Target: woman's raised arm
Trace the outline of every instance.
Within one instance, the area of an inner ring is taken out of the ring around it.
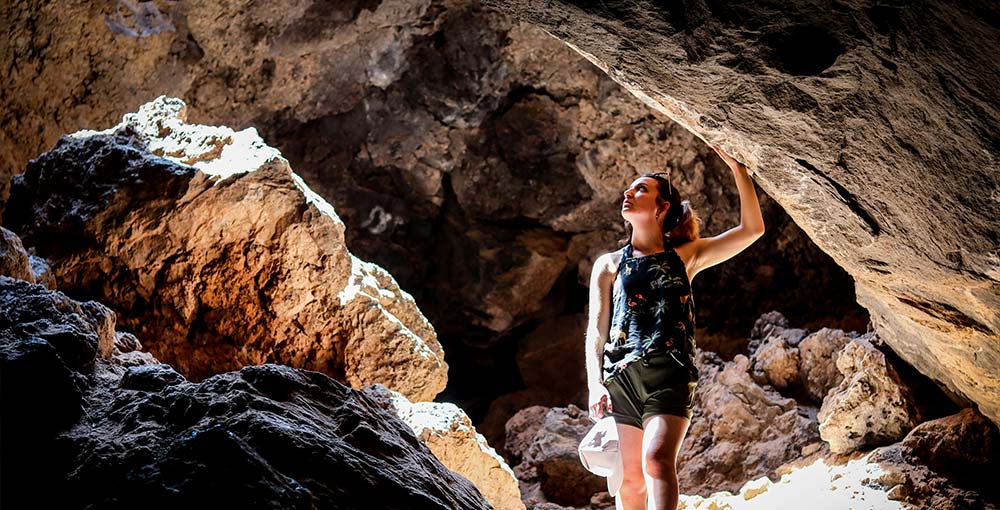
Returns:
[[[716,236],[694,240],[693,258],[694,272],[716,265],[734,256],[742,251],[763,235],[765,229],[759,203],[753,183],[749,176],[745,166],[716,146],[713,148],[732,170],[740,197],[741,220],[739,225]]]

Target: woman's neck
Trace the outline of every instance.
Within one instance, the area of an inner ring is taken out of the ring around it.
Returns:
[[[633,250],[637,250],[644,254],[656,253],[665,250],[664,238],[658,228],[654,231],[650,229],[644,230],[634,228],[632,233],[630,242],[633,246]]]

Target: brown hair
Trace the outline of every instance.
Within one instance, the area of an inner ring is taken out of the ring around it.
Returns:
[[[699,238],[699,227],[700,219],[691,206],[689,200],[682,200],[676,187],[672,186],[666,177],[666,173],[659,172],[655,173],[645,173],[639,176],[653,178],[657,183],[659,201],[666,202],[670,204],[665,218],[661,224],[664,230],[664,247],[681,245]],[[632,233],[632,225],[626,220],[624,224],[626,235],[619,243],[623,246],[630,241]]]

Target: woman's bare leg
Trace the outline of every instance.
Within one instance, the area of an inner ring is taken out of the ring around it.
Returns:
[[[679,488],[676,470],[676,464],[682,442],[691,421],[683,417],[664,414],[657,414],[645,420],[642,444],[643,455],[642,460],[647,489],[649,510],[676,510],[679,497]]]
[[[623,481],[621,488],[616,498],[616,510],[644,510],[646,506],[646,483],[643,470],[643,450],[642,446],[643,436],[643,430],[636,427],[618,423],[617,428],[619,439],[619,446],[624,466]]]

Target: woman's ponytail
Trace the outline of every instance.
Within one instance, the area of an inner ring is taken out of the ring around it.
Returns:
[[[675,227],[669,232],[664,235],[672,246],[684,244],[699,238],[699,227],[700,219],[691,206],[690,201],[686,199],[680,202],[680,207],[681,211]]]

